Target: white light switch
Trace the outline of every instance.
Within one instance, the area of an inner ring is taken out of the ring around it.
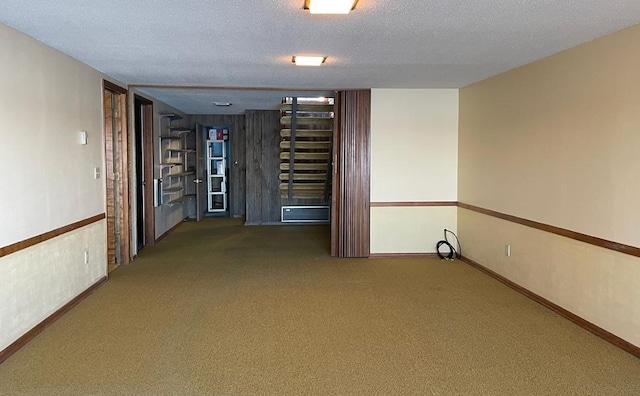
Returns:
[[[100,179],[100,168],[98,167],[94,167],[94,178],[96,179]]]
[[[80,134],[80,143],[83,145],[87,145],[88,143],[88,135],[87,131],[81,131]]]

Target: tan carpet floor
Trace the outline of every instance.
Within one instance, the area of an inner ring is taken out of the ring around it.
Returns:
[[[335,259],[328,256],[329,231],[327,226],[293,226],[243,227],[237,220],[208,219],[200,223],[186,223],[158,245],[144,249],[134,264],[112,271],[110,281],[0,366],[0,395],[640,395],[640,360],[614,347],[464,263],[422,259]]]

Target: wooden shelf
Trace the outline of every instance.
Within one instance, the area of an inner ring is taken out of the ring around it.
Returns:
[[[183,190],[183,187],[171,187],[167,188],[163,188],[162,192],[165,193],[173,193],[178,192]]]
[[[192,175],[195,175],[195,171],[184,171],[186,172],[181,172],[167,175],[167,176],[180,177]]]
[[[161,163],[158,165],[160,169],[166,168],[170,168],[175,166],[179,166],[183,164],[177,163]]]
[[[172,112],[161,112],[160,111],[159,116],[164,118],[168,118],[172,121],[176,120],[180,120],[184,118],[183,117],[179,115]]]
[[[194,153],[197,152],[193,149],[187,149],[179,148],[181,149],[168,148],[167,151],[179,152],[184,153]]]
[[[160,139],[165,140],[181,140],[182,138],[180,136],[168,135],[160,135]]]
[[[184,203],[195,197],[195,195],[184,195],[169,202],[168,201],[168,205],[175,205]]]
[[[170,127],[168,128],[171,132],[175,132],[180,134],[194,132],[193,130],[185,127]]]

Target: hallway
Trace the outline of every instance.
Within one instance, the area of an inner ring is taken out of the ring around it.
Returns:
[[[640,394],[640,361],[465,264],[423,259],[336,259],[329,257],[329,228],[325,226],[244,226],[236,219],[211,219],[198,223],[186,223],[156,246],[145,248],[133,264],[116,269],[102,287],[0,366],[0,395],[62,395],[319,394],[436,394],[530,394]]]

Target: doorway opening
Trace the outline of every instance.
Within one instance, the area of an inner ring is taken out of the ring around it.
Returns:
[[[155,222],[153,198],[153,102],[138,95],[134,95],[134,117],[135,139],[135,150],[136,198],[136,250],[139,251],[146,246],[155,244]]]

